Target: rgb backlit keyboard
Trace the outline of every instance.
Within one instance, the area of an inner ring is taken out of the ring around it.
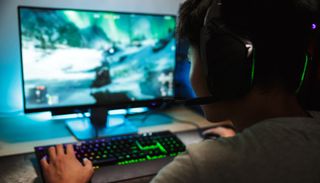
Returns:
[[[185,146],[176,135],[168,131],[160,132],[140,134],[134,134],[115,136],[113,137],[101,138],[93,140],[83,141],[73,144],[74,148],[76,152],[76,157],[82,162],[82,158],[87,158],[92,161],[93,165],[96,167],[111,165],[123,165],[157,159],[175,156],[185,151]],[[41,160],[45,156],[47,156],[48,148],[52,146],[40,146],[35,148],[35,152],[38,160]]]

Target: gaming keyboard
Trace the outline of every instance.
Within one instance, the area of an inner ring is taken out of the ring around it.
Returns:
[[[175,156],[185,151],[185,146],[176,135],[168,131],[162,131],[164,132],[159,132],[140,134],[132,134],[109,137],[92,140],[83,141],[73,144],[75,150],[75,154],[78,160],[82,162],[83,158],[87,158],[92,161],[95,168],[99,168],[100,166],[117,165],[124,165],[169,157]],[[35,148],[35,154],[39,162],[44,156],[47,156],[49,146],[39,146]]]

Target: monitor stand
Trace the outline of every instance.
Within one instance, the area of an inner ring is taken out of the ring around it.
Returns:
[[[116,115],[108,115],[108,111],[104,108],[95,108],[90,110],[90,117],[86,117],[84,116],[80,118],[70,119],[66,120],[66,124],[68,128],[75,137],[79,140],[85,140],[98,138],[100,137],[113,136],[122,134],[137,133],[137,128],[129,122],[123,114]]]

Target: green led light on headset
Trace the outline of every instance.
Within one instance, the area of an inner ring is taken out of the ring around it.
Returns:
[[[255,56],[255,50],[253,50],[253,57],[251,71],[251,86],[253,86],[254,77],[255,73],[255,65],[256,59],[255,58],[256,54]]]
[[[296,94],[299,93],[301,89],[304,82],[307,70],[307,69],[309,62],[309,58],[307,53],[305,56],[305,61],[302,74],[301,75],[299,85],[295,92]],[[251,71],[251,86],[253,86],[253,84],[255,73],[255,69],[256,57],[255,50],[253,50],[253,57]]]
[[[308,53],[307,55],[306,53],[305,60],[303,71],[300,78],[300,82],[298,87],[295,92],[297,94],[299,93],[304,82],[307,68],[309,61]]]

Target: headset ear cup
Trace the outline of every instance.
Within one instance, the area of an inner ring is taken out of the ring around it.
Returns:
[[[219,31],[219,28],[215,27],[215,25],[209,24],[206,28],[204,32],[206,33],[203,37],[201,47],[202,52],[201,54],[201,58],[204,62],[207,79],[208,87],[212,95],[216,97],[221,100],[226,100],[236,98],[244,95],[250,90],[251,86],[251,71],[252,61],[247,58],[248,49],[246,47],[243,41],[235,38],[227,33],[223,31]]]

